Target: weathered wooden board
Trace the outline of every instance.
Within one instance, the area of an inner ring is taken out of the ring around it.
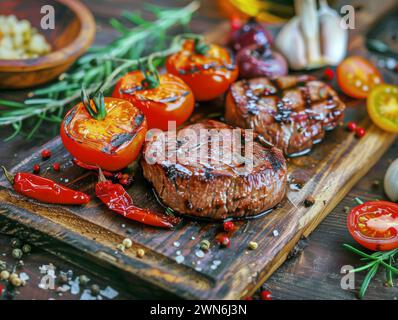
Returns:
[[[365,116],[364,101],[349,100],[346,119],[356,119],[368,130],[366,136],[359,140],[341,127],[327,135],[324,142],[316,146],[310,155],[289,160],[290,180],[298,180],[304,184],[301,190],[290,189],[280,206],[267,215],[257,219],[237,222],[238,229],[234,232],[229,249],[219,249],[214,242],[215,235],[220,231],[220,224],[185,219],[175,230],[160,230],[144,226],[124,219],[109,211],[94,198],[87,207],[71,207],[43,205],[19,196],[11,192],[3,178],[0,182],[0,210],[2,217],[28,226],[55,239],[60,251],[69,255],[94,261],[120,279],[124,279],[130,290],[141,296],[155,298],[157,293],[169,293],[170,297],[213,299],[229,299],[240,298],[252,293],[284,260],[301,236],[307,236],[354,185],[382,155],[395,139],[395,135],[384,132],[373,126]],[[52,150],[53,156],[43,164],[44,168],[55,162],[63,163],[63,169],[58,174],[49,169],[46,176],[93,195],[96,176],[71,164],[71,159],[58,138],[39,148],[28,152],[29,156],[23,158],[11,171],[30,171],[34,163],[40,162],[40,150],[47,148]],[[138,169],[135,182],[129,191],[136,203],[144,207],[160,209],[151,189]],[[212,243],[211,249],[202,259],[195,254],[202,239],[209,239]],[[133,240],[134,246],[125,253],[116,253],[116,246],[127,236]],[[199,109],[194,119],[198,119],[210,109],[213,113],[220,106],[208,104]],[[352,52],[362,52],[361,39],[355,38],[351,42]],[[311,208],[305,208],[302,201],[309,195],[315,196],[316,202]],[[248,241],[256,241],[260,245],[256,251],[247,251]],[[136,250],[143,247],[147,253],[143,259],[136,258]],[[217,39],[225,33],[225,25],[210,37]],[[185,261],[178,264],[175,259],[179,250]]]

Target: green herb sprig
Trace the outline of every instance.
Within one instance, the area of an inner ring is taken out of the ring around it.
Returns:
[[[70,106],[80,98],[82,84],[86,87],[87,94],[89,95],[98,90],[105,92],[111,88],[128,68],[135,68],[147,62],[149,58],[153,59],[163,58],[177,50],[175,44],[165,50],[168,38],[167,31],[172,27],[179,24],[185,26],[190,22],[192,15],[199,7],[199,2],[195,1],[185,7],[177,9],[168,9],[150,5],[145,6],[157,17],[156,21],[148,21],[142,18],[137,12],[124,12],[122,16],[137,26],[129,29],[116,19],[111,19],[110,23],[121,35],[115,41],[103,47],[92,47],[87,54],[78,59],[69,72],[61,75],[59,81],[43,88],[32,91],[24,102],[19,102],[0,99],[0,122],[0,126],[11,125],[15,131],[7,140],[11,139],[21,133],[25,120],[37,117],[36,123],[27,134],[27,138],[31,138],[39,128],[43,121],[57,123],[61,122],[66,107]],[[154,49],[159,51],[154,54],[143,56],[147,43],[154,43]]]

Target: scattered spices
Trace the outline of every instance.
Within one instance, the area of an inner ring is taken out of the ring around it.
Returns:
[[[23,260],[19,260],[18,262],[17,260],[16,267],[16,268],[20,269],[24,267],[24,263]]]
[[[360,127],[358,127],[355,131],[355,135],[357,138],[361,138],[366,134],[366,130],[364,128]]]
[[[18,287],[22,285],[22,280],[17,276],[15,277],[10,278],[12,277],[10,277],[9,281],[14,287]]]
[[[7,270],[3,270],[2,272],[1,270],[0,276],[0,280],[8,280],[10,276],[10,274]]]
[[[279,236],[279,231],[275,229],[274,231],[273,229],[273,236],[275,237]]]
[[[122,244],[118,244],[117,246],[117,250],[121,252],[124,252],[125,250],[125,246]]]
[[[12,184],[15,191],[30,198],[46,203],[73,204],[87,204],[91,198],[88,195],[82,192],[74,190],[58,184],[52,180],[28,173],[20,172],[14,175],[7,171],[5,167],[1,166],[9,182]]]
[[[357,124],[355,122],[349,121],[351,122],[348,122],[346,127],[348,131],[353,132],[357,129]]]
[[[210,247],[210,243],[209,241],[205,239],[206,240],[202,240],[200,243],[200,249],[204,251],[208,251]]]
[[[224,235],[221,235],[216,238],[216,239],[220,246],[225,247],[225,248],[230,246],[230,238],[228,236]]]
[[[79,281],[80,285],[86,286],[90,280],[86,275],[82,275],[79,277]]]
[[[205,256],[205,252],[202,250],[197,250],[196,249],[195,254],[198,258],[203,258]]]
[[[55,171],[59,172],[60,170],[60,164],[57,162],[52,165],[54,171]]]
[[[90,289],[91,289],[91,291],[92,295],[96,296],[100,294],[100,288],[97,284],[93,284]]]
[[[21,259],[23,255],[23,253],[21,249],[17,248],[15,249],[13,249],[12,252],[12,257],[15,259]]]
[[[231,221],[227,221],[223,223],[223,227],[224,231],[229,232],[234,231],[235,229],[235,224]]]
[[[374,180],[372,183],[372,188],[374,189],[378,189],[380,185],[380,180]]]
[[[31,246],[28,244],[26,244],[22,246],[22,249],[23,253],[30,253],[31,251]]]
[[[35,164],[33,167],[33,172],[36,174],[40,173],[40,165],[39,164]]]
[[[248,248],[251,250],[256,250],[258,247],[258,243],[254,241],[250,241],[248,245]]]
[[[141,248],[137,250],[137,257],[142,258],[144,257],[145,253],[144,249],[141,249]]]
[[[125,238],[122,243],[124,246],[124,247],[128,249],[132,247],[132,240],[128,238]]]
[[[15,238],[11,240],[11,247],[14,248],[20,248],[22,245],[22,243],[20,239],[16,238]]]
[[[262,290],[264,291],[261,291],[260,295],[262,300],[272,300],[272,296],[271,292],[267,290]]]
[[[329,81],[333,80],[335,76],[335,74],[334,70],[330,68],[326,68],[323,73],[323,78]]]
[[[43,160],[46,160],[50,158],[52,154],[50,150],[46,149],[41,152],[41,156]]]
[[[312,206],[315,202],[315,198],[312,196],[307,196],[304,201],[304,206],[307,207],[307,208]]]
[[[347,206],[344,207],[344,211],[347,215],[350,211],[350,208]]]
[[[184,259],[185,260],[184,256],[180,255],[178,255],[175,259],[175,261],[179,264],[183,263]]]

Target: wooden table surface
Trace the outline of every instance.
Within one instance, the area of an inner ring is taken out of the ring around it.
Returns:
[[[364,178],[360,180],[344,199],[306,240],[301,242],[305,247],[303,251],[290,259],[269,278],[263,287],[272,292],[274,299],[355,299],[357,290],[364,275],[359,273],[355,278],[356,290],[341,290],[340,282],[343,275],[339,272],[344,265],[358,266],[360,262],[358,257],[346,251],[341,246],[342,242],[354,244],[346,228],[346,215],[344,211],[345,206],[353,206],[355,196],[365,200],[385,198],[382,187],[382,182],[379,187],[374,187],[374,181],[381,181],[390,162],[398,156],[398,141],[391,148]],[[28,274],[30,278],[26,286],[17,290],[14,299],[78,299],[80,295],[62,294],[49,290],[44,290],[38,287],[41,276],[39,267],[51,263],[59,270],[67,271],[72,269],[75,275],[85,274],[91,279],[91,283],[96,283],[103,289],[109,284],[107,279],[109,275],[98,276],[90,273],[90,265],[73,265],[63,257],[59,257],[46,251],[45,244],[41,247],[34,247],[31,254],[24,257],[24,266],[20,271]],[[93,12],[99,25],[96,43],[102,43],[107,42],[116,35],[108,26],[107,22],[109,17],[117,16],[123,9],[136,10],[142,7],[144,1],[134,0],[84,0]],[[57,134],[57,128],[50,125],[42,127],[34,138],[28,141],[20,137],[6,143],[4,139],[11,133],[10,129],[2,127],[0,131],[0,163],[10,166],[19,152],[41,144]],[[199,33],[206,32],[219,23],[223,18],[216,5],[216,1],[202,1],[202,6],[198,14],[193,17],[192,30]],[[398,285],[391,289],[384,286],[385,274],[381,271],[371,283],[366,296],[367,299],[398,299]],[[12,264],[10,240],[8,236],[0,234],[0,259]],[[360,5],[359,15],[370,15],[375,9],[370,1],[350,1],[355,6]],[[110,285],[119,292],[118,299],[132,299],[140,297],[133,297],[122,291],[125,284],[116,282]],[[182,6],[190,1],[164,0],[162,1],[151,1],[151,3],[168,6]],[[4,96],[17,98],[22,96],[25,92],[15,91],[6,93],[0,92]],[[396,0],[384,1],[383,6],[388,6]],[[340,1],[340,3],[348,3],[348,1]]]

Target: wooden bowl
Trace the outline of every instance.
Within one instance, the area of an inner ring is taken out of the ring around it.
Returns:
[[[52,50],[49,54],[32,59],[8,60],[0,59],[0,88],[25,88],[34,86],[45,83],[55,78],[70,67],[72,63],[88,49],[94,40],[96,27],[94,19],[89,9],[77,0],[1,0],[1,15],[14,15],[19,19],[26,19],[42,34],[46,37],[47,41],[51,44]],[[55,15],[55,29],[51,29],[45,30],[40,27],[41,20],[45,14],[41,14],[41,8],[46,5],[50,5],[54,7]]]

